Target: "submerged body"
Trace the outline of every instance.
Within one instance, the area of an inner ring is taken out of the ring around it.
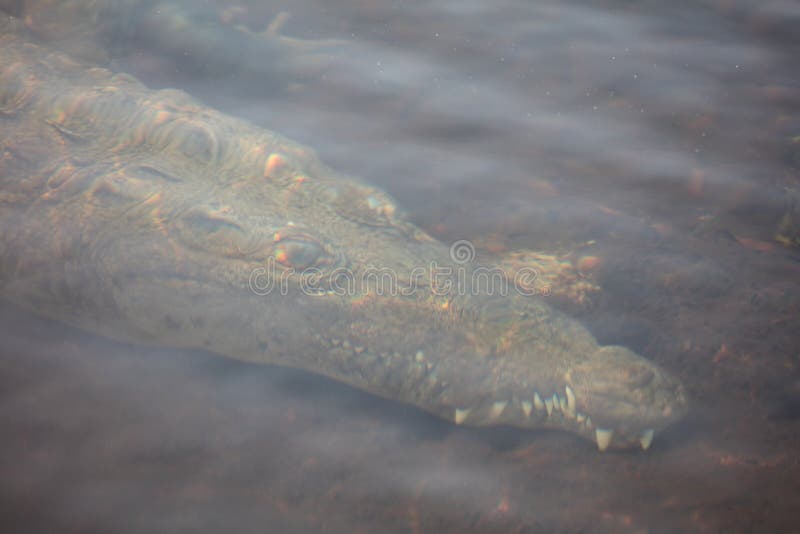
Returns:
[[[111,338],[154,345],[203,348],[231,358],[303,368],[385,397],[409,403],[457,423],[562,428],[597,442],[599,447],[649,446],[655,434],[684,414],[688,403],[681,385],[665,371],[623,347],[601,347],[583,326],[534,298],[513,294],[498,297],[485,288],[466,292],[450,284],[453,275],[472,277],[475,267],[452,257],[447,247],[404,219],[384,192],[338,174],[321,164],[310,150],[273,133],[206,108],[177,90],[151,91],[131,77],[89,67],[28,41],[14,19],[7,19],[0,30],[0,296],[36,312]]]

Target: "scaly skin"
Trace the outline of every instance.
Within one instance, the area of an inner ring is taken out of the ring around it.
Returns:
[[[27,41],[17,20],[5,19],[0,31],[0,296],[43,315],[113,338],[152,345],[202,348],[237,359],[303,368],[382,396],[412,404],[457,423],[561,428],[597,442],[600,448],[650,444],[652,436],[686,413],[687,401],[681,385],[665,371],[623,347],[600,346],[584,327],[534,298],[519,295],[493,296],[484,290],[460,292],[447,287],[442,268],[471,279],[473,266],[454,262],[447,248],[404,219],[384,192],[338,174],[321,164],[311,151],[280,136],[204,107],[177,90],[150,91],[132,77],[86,66]],[[403,291],[382,291],[376,274],[389,273]]]

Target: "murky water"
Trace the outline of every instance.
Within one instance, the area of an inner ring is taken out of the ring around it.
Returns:
[[[629,2],[400,2],[362,0],[263,2],[253,0],[202,3],[218,19],[260,32],[283,9],[292,13],[282,32],[295,38],[341,40],[324,47],[310,79],[259,82],[240,73],[200,75],[141,42],[113,59],[113,68],[133,73],[153,87],[180,87],[212,106],[313,146],[329,165],[388,190],[414,221],[445,242],[469,238],[488,261],[514,249],[550,249],[579,262],[602,289],[583,303],[556,303],[588,325],[601,342],[626,345],[671,371],[686,384],[693,402],[689,417],[658,438],[649,452],[598,453],[592,445],[564,433],[462,428],[305,373],[233,362],[202,353],[155,350],[116,344],[5,307],[0,317],[3,345],[0,366],[0,520],[6,530],[83,532],[200,531],[458,532],[621,531],[788,531],[800,529],[800,248],[800,44],[798,4],[778,1]]]

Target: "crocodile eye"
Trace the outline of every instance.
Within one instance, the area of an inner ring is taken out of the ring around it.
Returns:
[[[262,242],[259,236],[244,226],[240,225],[238,221],[244,222],[229,209],[209,206],[201,206],[191,210],[177,219],[174,228],[176,238],[185,245],[194,249],[201,250],[230,257],[245,257],[252,253]]]
[[[284,266],[299,269],[306,269],[315,265],[324,252],[320,244],[308,238],[300,237],[287,237],[277,241],[274,250],[274,256],[276,260]]]
[[[243,232],[242,228],[236,223],[219,216],[196,213],[194,213],[186,218],[186,222],[198,230],[207,234],[217,236],[236,233]]]

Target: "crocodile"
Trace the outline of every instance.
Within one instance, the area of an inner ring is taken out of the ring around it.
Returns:
[[[240,360],[286,366],[320,374],[376,395],[406,403],[458,424],[561,429],[593,441],[599,449],[650,447],[654,436],[688,412],[688,399],[682,384],[667,371],[623,346],[602,346],[582,324],[522,291],[499,292],[481,283],[464,290],[463,280],[473,280],[483,269],[411,223],[384,191],[328,168],[311,150],[278,134],[205,106],[176,89],[151,90],[130,75],[94,66],[45,45],[29,34],[22,19],[6,16],[0,30],[0,297],[36,313],[115,340],[153,346],[195,348]]]

